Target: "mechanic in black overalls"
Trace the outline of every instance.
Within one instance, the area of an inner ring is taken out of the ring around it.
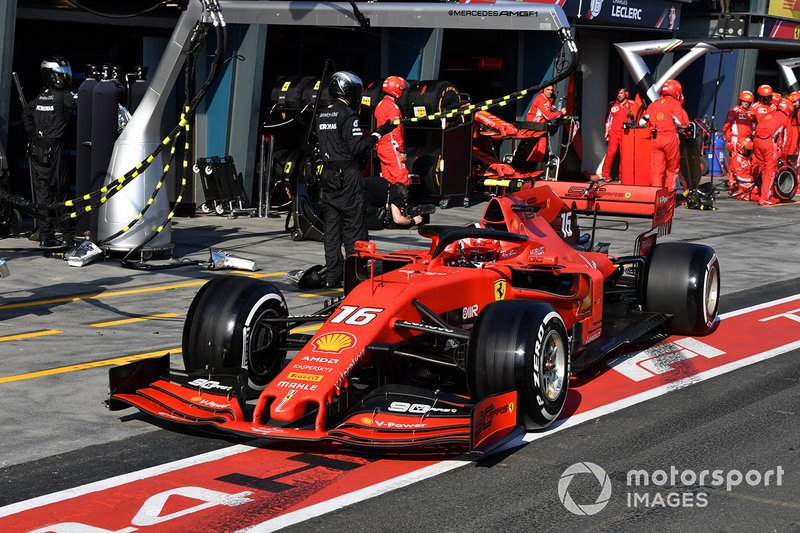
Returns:
[[[28,103],[23,113],[23,123],[30,140],[29,158],[36,203],[46,205],[66,201],[69,189],[65,152],[62,139],[71,116],[77,105],[77,95],[69,91],[72,81],[72,72],[69,62],[62,57],[52,56],[43,60],[40,67],[41,75],[46,89]],[[74,234],[74,225],[73,221],[59,222],[54,211],[47,218],[40,221],[39,232],[41,248],[56,248],[71,244]],[[55,238],[56,227],[62,231],[63,241]]]
[[[318,112],[316,128],[320,157],[323,163],[321,200],[323,205],[325,265],[325,286],[332,288],[342,286],[343,272],[343,260],[341,249],[343,243],[348,256],[353,253],[356,240],[367,240],[365,187],[361,171],[362,164],[379,138],[394,129],[395,125],[388,121],[366,138],[362,132],[356,111],[360,104],[363,91],[362,80],[350,71],[339,71],[332,75],[329,87],[330,105]]]

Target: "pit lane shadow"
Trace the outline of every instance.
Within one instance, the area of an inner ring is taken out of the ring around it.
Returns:
[[[64,283],[29,289],[25,290],[26,296],[18,298],[9,298],[6,291],[0,301],[0,318],[15,318],[28,315],[44,316],[52,313],[54,308],[73,302],[75,298],[97,295],[113,290],[115,285],[122,285],[133,280],[133,276],[121,276],[104,278],[78,283]],[[93,300],[83,300],[104,309],[122,314],[113,307]]]

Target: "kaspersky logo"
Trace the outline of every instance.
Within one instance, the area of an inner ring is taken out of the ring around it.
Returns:
[[[342,332],[335,332],[323,335],[311,341],[313,347],[313,351],[325,353],[338,354],[347,349],[356,345],[356,337],[350,333]]]

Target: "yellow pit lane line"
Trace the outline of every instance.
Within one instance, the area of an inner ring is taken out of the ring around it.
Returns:
[[[161,356],[170,353],[174,354],[181,353],[181,347],[169,349],[114,358],[49,369],[21,374],[4,377],[0,377],[0,384],[13,382],[37,378],[102,367],[116,365],[120,365],[144,359]]]
[[[70,296],[38,300],[28,300],[15,303],[0,305],[0,310],[14,309],[60,303],[100,299],[131,295],[157,292],[169,290],[200,286],[210,281],[205,279],[188,282],[156,286],[143,288],[101,292],[77,296]],[[260,277],[275,277],[285,275],[285,272],[271,272],[257,275]]]
[[[158,357],[167,354],[178,354],[182,353],[182,349],[179,347],[176,348],[159,350],[145,353],[119,357],[49,369],[21,374],[4,377],[0,377],[0,384],[38,378],[83,370],[87,370],[107,366],[120,365],[144,359]],[[320,325],[313,325],[292,329],[291,333],[299,333],[319,330]],[[8,338],[0,337],[0,340]]]
[[[327,296],[340,294],[344,293],[342,289],[337,289],[333,290],[325,291],[313,293],[302,294],[298,295],[303,298],[307,298]]]
[[[0,336],[0,342],[12,341],[30,338],[40,337],[59,334],[64,332],[60,330],[42,330],[38,331],[20,334],[4,336]]]
[[[88,325],[97,328],[107,327],[128,324],[151,320],[157,320],[167,318],[172,318],[180,315],[177,313],[166,313],[162,314],[141,316],[124,319],[94,323]]]

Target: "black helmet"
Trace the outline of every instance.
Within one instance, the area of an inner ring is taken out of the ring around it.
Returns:
[[[46,87],[62,89],[66,89],[70,87],[72,82],[72,72],[70,64],[65,58],[58,56],[51,56],[46,58],[41,62],[40,71],[42,79]]]
[[[355,73],[348,71],[340,71],[334,73],[331,78],[329,86],[329,94],[331,99],[338,97],[342,97],[351,108],[356,109],[360,105],[363,92],[363,85],[362,81]]]

